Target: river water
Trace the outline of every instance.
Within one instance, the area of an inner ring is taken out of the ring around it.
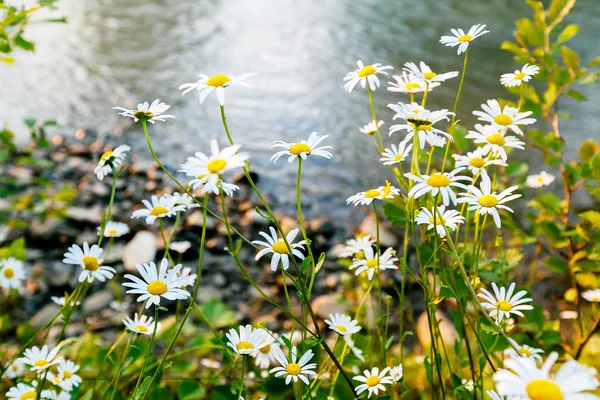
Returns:
[[[176,119],[154,125],[151,133],[159,154],[174,167],[195,151],[204,150],[212,137],[226,143],[221,125],[217,100],[213,95],[201,106],[194,92],[182,97],[177,89],[180,84],[195,81],[197,73],[237,75],[248,72],[259,74],[250,80],[254,88],[228,88],[226,108],[233,137],[249,152],[267,190],[290,206],[293,200],[295,166],[282,159],[274,166],[268,162],[272,140],[294,141],[307,138],[313,130],[331,137],[326,141],[334,147],[334,160],[311,159],[302,175],[307,189],[322,209],[337,209],[351,193],[380,184],[387,175],[370,140],[356,129],[371,120],[366,91],[359,89],[350,94],[343,91],[342,77],[355,67],[356,59],[393,65],[397,72],[406,61],[425,61],[436,71],[460,70],[463,58],[437,41],[452,28],[468,28],[474,23],[486,23],[491,32],[472,43],[466,83],[459,107],[459,119],[472,124],[471,112],[489,98],[506,96],[498,77],[517,68],[509,54],[498,49],[503,40],[511,39],[515,19],[530,15],[529,7],[517,0],[471,1],[407,0],[402,1],[280,0],[151,0],[61,0],[57,15],[67,16],[68,24],[35,24],[26,36],[36,42],[37,53],[17,52],[14,66],[0,65],[0,119],[17,131],[20,121],[27,116],[58,120],[65,135],[79,128],[93,128],[114,145],[128,143],[143,155],[144,144],[140,127],[134,127],[110,109],[116,105],[134,106],[137,102],[159,98],[171,105]],[[567,140],[567,155],[574,156],[578,147],[587,137],[597,137],[599,95],[590,87],[583,92],[591,98],[588,103],[567,104],[564,109],[577,114],[563,125],[563,133]],[[581,53],[584,63],[600,54],[600,26],[596,21],[600,6],[597,0],[580,0],[569,18],[583,28],[571,46]],[[451,108],[459,80],[454,79],[431,93],[427,108]],[[389,102],[407,101],[406,97],[380,89],[375,94],[378,117],[389,127],[393,113],[385,107]],[[536,160],[530,167],[535,173],[542,168]]]

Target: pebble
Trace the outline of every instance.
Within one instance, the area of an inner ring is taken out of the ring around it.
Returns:
[[[381,246],[386,247],[396,247],[399,243],[399,238],[392,230],[388,224],[380,220],[379,231],[380,242]],[[372,213],[364,219],[359,227],[358,231],[363,234],[367,234],[373,239],[377,237],[376,222],[374,215]]]
[[[122,258],[125,269],[130,272],[136,271],[135,264],[137,263],[141,264],[150,262],[155,260],[157,250],[156,245],[156,236],[150,232],[146,231],[139,231],[133,238],[124,248]]]

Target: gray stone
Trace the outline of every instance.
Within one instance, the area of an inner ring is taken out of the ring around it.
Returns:
[[[46,324],[57,314],[61,307],[53,303],[49,303],[37,312],[30,320],[32,327],[37,330],[42,327]]]
[[[103,290],[92,294],[87,296],[82,305],[82,312],[85,314],[89,314],[100,311],[109,306],[110,302],[112,301],[114,296],[111,292]]]
[[[118,244],[113,243],[110,247],[106,246],[103,255],[105,265],[106,264],[113,264],[121,261],[122,260],[125,248],[125,245],[120,243]]]
[[[151,262],[155,259],[157,250],[156,243],[156,239],[155,235],[147,231],[139,231],[134,237],[124,248],[122,259],[124,266],[127,271],[136,271],[135,266],[136,263],[142,264]]]
[[[188,215],[186,222],[187,225],[193,227],[202,227],[203,218],[203,214],[201,210],[197,210]],[[215,218],[211,216],[207,216],[206,225],[207,229],[214,229],[216,225]]]
[[[100,224],[102,217],[103,209],[99,206],[95,206],[90,208],[82,207],[69,207],[67,210],[67,214],[69,218],[77,221],[94,223],[95,224]]]
[[[216,299],[220,300],[222,299],[224,295],[223,291],[215,287],[210,286],[208,287],[201,287],[198,292],[197,297],[197,301],[201,302],[205,302],[210,300],[212,299]]]
[[[317,297],[312,300],[312,307],[316,315],[322,318],[328,318],[330,314],[339,313],[346,313],[351,310],[352,305],[346,301],[345,303],[339,300],[339,296],[333,295],[322,295]]]

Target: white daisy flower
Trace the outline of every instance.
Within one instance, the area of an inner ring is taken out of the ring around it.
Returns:
[[[507,189],[498,194],[492,191],[490,177],[486,174],[482,176],[480,188],[470,185],[467,193],[460,193],[462,197],[457,201],[460,203],[466,203],[470,205],[469,210],[477,210],[480,215],[489,214],[493,216],[496,225],[499,229],[502,226],[498,209],[503,209],[513,213],[512,209],[504,205],[506,203],[517,198],[521,197],[521,194],[513,194],[514,191],[518,189],[518,186],[514,186]]]
[[[496,283],[492,282],[492,286],[494,293],[494,295],[484,288],[482,288],[478,296],[485,300],[481,305],[486,309],[491,310],[489,314],[490,317],[496,317],[496,321],[498,325],[504,318],[510,318],[511,314],[514,314],[522,317],[525,315],[520,311],[532,310],[533,306],[524,304],[533,301],[531,298],[524,297],[527,295],[527,291],[523,290],[513,295],[516,285],[514,282],[509,285],[508,290],[504,287],[499,289]]]
[[[307,385],[309,385],[309,377],[318,375],[313,371],[317,365],[316,363],[308,363],[313,358],[314,354],[311,350],[306,351],[298,361],[297,358],[297,348],[294,346],[291,351],[291,362],[284,356],[283,352],[277,352],[274,356],[281,366],[272,369],[268,372],[271,373],[276,377],[280,377],[285,376],[285,383],[288,384],[293,380],[294,383],[298,382],[298,378]]]
[[[170,195],[164,195],[159,198],[153,194],[150,201],[143,199],[142,202],[146,208],[144,208],[133,211],[131,218],[138,218],[145,217],[146,224],[151,225],[155,222],[157,218],[162,218],[174,216],[178,212],[185,211],[185,206],[176,204],[177,198]]]
[[[436,216],[434,221],[434,209],[422,208],[415,218],[415,222],[419,225],[423,224],[427,224],[427,230],[431,230],[435,227],[437,234],[442,238],[446,236],[446,231],[445,226],[449,231],[454,231],[460,223],[464,223],[465,219],[457,210],[445,210],[445,206],[437,206]]]
[[[29,383],[19,383],[15,386],[11,387],[6,394],[7,399],[16,400],[25,400],[30,399],[32,400],[36,398],[36,390],[37,382],[33,381],[35,382]]]
[[[146,301],[146,308],[148,308],[153,304],[160,306],[161,297],[167,300],[180,300],[187,299],[190,295],[190,293],[180,288],[187,282],[187,277],[176,277],[182,265],[178,264],[172,269],[168,269],[169,263],[167,259],[163,259],[159,270],[153,261],[149,264],[136,264],[136,268],[144,280],[128,273],[123,277],[132,281],[123,283],[123,286],[132,288],[125,293],[140,294],[136,301],[141,302]]]
[[[130,146],[125,145],[121,145],[112,151],[108,151],[102,154],[94,171],[98,179],[101,181],[108,175],[112,172],[113,168],[117,171],[124,160],[126,156],[126,152],[131,150]]]
[[[135,333],[146,335],[152,335],[154,328],[154,318],[144,315],[139,316],[136,312],[133,319],[127,317],[123,322],[126,328],[131,331]],[[158,322],[157,327],[157,333],[161,328],[161,324],[162,323]]]
[[[63,358],[57,356],[61,346],[51,348],[45,344],[41,349],[35,346],[24,351],[24,356],[16,361],[31,366],[30,371],[40,372],[43,371],[59,363]]]
[[[453,157],[455,160],[455,167],[467,167],[472,174],[476,175],[480,173],[486,173],[486,168],[491,165],[497,165],[506,167],[507,165],[504,161],[496,159],[488,158],[483,154],[482,148],[477,148],[474,152],[469,152],[465,155],[454,154]]]
[[[391,125],[389,132],[390,137],[395,131],[408,131],[404,140],[409,141],[412,139],[416,128],[419,127],[419,138],[420,148],[423,149],[428,137],[433,134],[445,136],[448,140],[453,141],[452,136],[448,133],[433,127],[434,124],[442,120],[450,121],[449,116],[455,115],[446,109],[436,111],[432,111],[425,109],[416,103],[406,104],[402,103],[396,104],[388,104],[389,108],[396,112],[396,114],[393,119],[401,118],[407,123],[403,124]]]
[[[330,159],[334,156],[327,150],[333,148],[330,146],[326,146],[316,147],[320,142],[330,136],[327,135],[319,136],[316,132],[312,132],[307,141],[304,140],[298,143],[288,143],[281,141],[275,141],[271,148],[279,147],[286,149],[276,153],[271,157],[270,161],[275,162],[282,156],[289,156],[288,161],[290,163],[294,161],[298,157],[305,161],[308,156],[319,156]]]
[[[69,360],[61,359],[57,367],[57,374],[51,373],[48,374],[50,382],[66,391],[71,391],[74,387],[78,387],[82,382],[82,378],[75,373],[81,368],[73,362]]]
[[[554,176],[544,171],[542,171],[538,174],[531,175],[526,178],[526,185],[531,188],[538,188],[549,185],[555,180]]]
[[[376,240],[371,239],[370,236],[366,235],[357,238],[346,241],[345,246],[339,256],[342,258],[350,257],[359,258],[364,258],[364,250],[372,247]]]
[[[438,147],[443,148],[446,146],[447,140],[444,136],[440,136],[434,133],[430,133],[426,138],[426,143],[433,147]]]
[[[266,344],[258,349],[253,355],[255,358],[255,365],[263,369],[268,368],[276,359],[274,355],[281,351],[280,346],[280,342],[274,338],[275,334],[266,332],[267,335],[265,340]]]
[[[258,74],[254,73],[246,73],[238,76],[229,76],[221,74],[210,76],[203,74],[198,75],[200,79],[196,82],[192,83],[186,83],[179,86],[179,90],[183,90],[182,95],[183,95],[195,89],[199,91],[199,102],[202,104],[207,97],[213,92],[216,92],[217,97],[221,106],[225,106],[225,88],[232,86],[252,87],[245,80]]]
[[[469,131],[465,138],[473,139],[475,144],[484,144],[481,150],[483,156],[487,156],[490,152],[492,157],[498,157],[505,161],[507,160],[507,155],[506,148],[512,148],[524,150],[525,143],[521,141],[516,137],[507,135],[503,130],[494,129],[491,125],[482,126],[481,124],[476,124],[475,127],[476,131]]]
[[[600,302],[600,289],[596,289],[592,290],[588,290],[582,293],[581,294],[582,297],[589,302]]]
[[[542,362],[542,354],[544,354],[544,350],[526,345],[519,345],[514,339],[510,338],[509,339],[513,346],[518,348],[518,352],[512,347],[507,348],[504,352],[505,357],[523,357],[532,358],[538,361]]]
[[[103,282],[107,279],[112,279],[116,270],[111,267],[103,266],[102,264],[104,260],[101,257],[103,249],[96,245],[95,244],[90,247],[87,242],[84,242],[82,248],[75,244],[72,245],[64,255],[63,263],[81,266],[82,271],[79,277],[79,282],[86,280],[91,283],[95,278],[102,282]]]
[[[504,398],[506,397],[501,396],[496,392],[493,390],[489,390],[485,393],[493,400],[511,400],[510,397]]]
[[[387,375],[390,369],[389,367],[384,368],[380,373],[379,368],[375,367],[370,370],[364,370],[363,375],[359,375],[352,378],[355,380],[364,383],[355,387],[357,395],[358,395],[368,389],[368,398],[370,398],[372,394],[379,395],[379,391],[386,391],[384,384],[393,384],[393,379]]]
[[[258,232],[267,241],[256,240],[251,243],[265,247],[257,253],[255,260],[258,260],[266,254],[272,254],[271,263],[271,267],[272,271],[276,271],[280,261],[285,271],[289,268],[289,259],[290,255],[284,240],[278,236],[277,232],[273,227],[269,227],[271,235],[264,232]],[[303,260],[305,258],[300,250],[304,250],[305,240],[302,240],[297,243],[292,243],[299,231],[297,228],[292,230],[286,235],[286,239],[290,246],[293,255]]]
[[[443,204],[446,206],[451,202],[456,206],[457,200],[456,195],[452,189],[452,187],[456,187],[468,190],[467,186],[459,181],[473,182],[472,178],[465,176],[457,176],[455,175],[465,169],[462,167],[456,168],[452,172],[436,173],[432,175],[423,175],[420,177],[407,172],[404,176],[416,182],[407,195],[416,199],[428,193],[433,197],[441,194]]]
[[[393,69],[393,66],[383,66],[379,63],[365,66],[361,60],[357,60],[358,69],[347,74],[344,79],[344,88],[349,94],[359,82],[364,89],[368,83],[370,89],[374,91],[380,86],[380,82],[376,74],[379,73],[387,75],[388,73],[384,71]]]
[[[391,148],[387,148],[381,153],[383,157],[379,160],[383,162],[383,165],[389,165],[398,164],[404,161],[409,155],[412,149],[412,143],[408,142],[410,141],[406,139],[400,142],[397,146],[392,144]]]
[[[358,325],[358,321],[353,319],[349,316],[342,314],[336,313],[329,315],[329,320],[326,319],[325,322],[330,328],[342,336],[346,336],[354,334],[361,330],[361,326]]]
[[[384,122],[385,121],[381,120],[377,122],[377,125],[374,120],[370,122],[366,125],[361,128],[360,127],[358,128],[361,133],[372,136],[373,135],[377,132],[377,129],[381,127],[384,123]]]
[[[423,92],[427,89],[428,92],[432,91],[434,87],[440,86],[440,83],[432,82],[428,86],[426,81],[414,75],[407,74],[404,70],[401,75],[393,75],[392,77],[396,82],[389,81],[387,90],[393,92],[408,93],[412,94],[416,93]]]
[[[197,274],[193,274],[191,268],[189,267],[183,267],[177,275],[177,277],[181,276],[186,278],[186,280],[183,286],[183,287],[188,286],[194,286],[195,283],[197,278]]]
[[[134,122],[138,122],[140,120],[145,120],[153,124],[157,121],[163,121],[169,118],[175,118],[175,116],[163,114],[164,112],[168,110],[171,106],[161,102],[157,98],[149,106],[148,102],[139,103],[136,110],[119,107],[113,107],[113,109],[121,111],[120,115],[133,118]]]
[[[525,64],[521,70],[515,70],[514,73],[507,73],[502,75],[500,79],[501,84],[507,87],[511,87],[520,86],[522,82],[527,82],[532,79],[532,77],[538,73],[540,69],[538,66],[534,65]]]
[[[382,200],[385,199],[390,199],[400,194],[399,189],[392,186],[389,181],[386,181],[386,185],[380,187],[376,189],[372,189],[365,192],[360,192],[350,197],[346,200],[347,204],[353,203],[355,206],[362,205],[368,205],[372,203],[376,199]]]
[[[104,232],[104,237],[120,237],[129,233],[129,228],[127,224],[119,222],[109,221],[106,224]],[[98,233],[100,233],[101,227],[97,227]]]
[[[211,358],[204,358],[200,360],[201,365],[202,365],[207,368],[216,369],[220,369],[222,366],[222,364],[218,361]]]
[[[526,118],[533,113],[531,111],[523,112],[519,112],[517,108],[506,105],[502,108],[496,99],[491,99],[486,102],[488,103],[480,105],[484,111],[473,111],[474,116],[478,116],[478,120],[490,123],[495,130],[507,130],[509,129],[519,135],[523,135],[523,132],[518,125],[528,125],[536,122],[536,118]]]
[[[244,355],[253,355],[258,350],[268,344],[267,340],[269,336],[265,330],[261,328],[254,329],[250,324],[243,326],[239,325],[239,333],[234,329],[232,327],[226,335],[228,341],[227,345],[233,349],[237,354]]]
[[[109,303],[109,307],[118,312],[127,312],[131,306],[130,303],[123,301],[114,300]]]
[[[62,306],[61,307],[65,305],[66,298],[64,297],[51,296],[51,301],[58,305]],[[80,305],[81,303],[81,301],[77,301],[76,303],[73,301],[71,301],[71,307],[73,307],[75,305]]]
[[[365,259],[354,259],[352,265],[348,268],[351,270],[356,269],[355,274],[357,276],[364,272],[367,272],[368,281],[372,280],[376,270],[382,271],[388,269],[399,269],[394,263],[398,260],[393,249],[389,248],[382,254],[380,256],[378,260],[372,247],[364,250]]]
[[[486,33],[490,31],[484,30],[487,25],[481,24],[473,25],[466,34],[462,29],[451,29],[452,36],[441,36],[440,43],[444,44],[450,47],[454,47],[458,46],[457,54],[461,55],[460,54],[466,51],[468,47],[470,42]]]
[[[7,289],[14,288],[18,288],[23,280],[25,279],[25,274],[23,262],[12,257],[11,257],[0,260],[0,287]]]
[[[181,205],[185,206],[186,210],[187,210],[200,207],[196,202],[194,198],[195,197],[190,196],[189,194],[185,193],[182,194],[178,192],[175,192],[171,195],[177,199],[177,200],[175,204],[177,205]]]
[[[550,373],[552,367],[558,358],[558,354],[554,352],[547,359],[539,369],[534,359],[523,357],[517,357],[505,360],[504,365],[505,369],[498,370],[493,376],[498,394],[502,396],[514,396],[524,400],[591,400],[600,398],[589,392],[597,389],[600,385],[597,379],[588,372],[575,360],[566,361],[554,375]]]
[[[71,398],[71,394],[70,392],[64,389],[59,393],[54,390],[43,390],[41,393],[41,399],[50,400],[70,400]]]
[[[191,248],[191,243],[188,241],[178,241],[176,242],[172,242],[170,245],[169,249],[177,252],[178,253],[183,254],[188,250]]]
[[[392,367],[390,370],[390,377],[392,378],[393,382],[398,382],[402,379],[403,375],[403,367],[400,363],[400,365]]]
[[[362,350],[356,346],[353,340],[350,335],[345,335],[341,337],[343,337],[346,343],[354,355],[356,357],[364,363],[365,359],[363,355],[363,350]]]
[[[446,73],[441,74],[437,74],[431,70],[429,66],[422,61],[418,67],[415,63],[410,62],[403,64],[406,66],[402,69],[411,75],[426,82],[430,85],[435,82],[442,82],[449,79],[457,77],[459,73],[458,71],[454,71]]]
[[[4,376],[10,379],[15,379],[15,378],[23,376],[25,369],[23,363],[15,361],[6,369],[3,376]]]

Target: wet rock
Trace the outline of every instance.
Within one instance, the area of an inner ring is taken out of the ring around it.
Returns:
[[[56,314],[60,310],[59,306],[53,303],[49,303],[41,309],[35,314],[33,316],[29,321],[34,329],[38,329],[42,327],[48,323]]]
[[[233,177],[233,182],[237,184],[242,184],[246,185],[247,183],[249,186],[249,182],[247,178],[243,172],[240,172]],[[249,174],[252,180],[255,184],[260,180],[259,175],[255,172],[250,170]]]
[[[318,317],[324,318],[328,318],[330,314],[339,313],[344,313],[348,312],[352,307],[351,303],[346,302],[342,302],[345,301],[339,297],[341,296],[331,295],[328,294],[319,296],[313,299],[312,304],[313,310]]]
[[[253,208],[244,213],[240,219],[240,223],[245,226],[253,225],[260,226],[264,227],[270,224],[268,220],[264,218]]]
[[[91,189],[92,193],[97,196],[101,197],[105,197],[110,195],[111,190],[110,186],[108,186],[104,183],[100,182],[96,182],[92,185]]]
[[[155,260],[157,250],[156,245],[156,239],[155,235],[147,231],[139,231],[133,238],[124,248],[122,259],[124,266],[127,271],[135,271],[135,264],[137,263],[141,264],[150,262]]]
[[[108,251],[103,254],[104,258],[104,264],[113,264],[121,261],[125,250],[125,244],[114,244],[108,249]]]
[[[187,216],[186,220],[186,224],[190,227],[202,227],[203,219],[203,214],[201,210],[196,210]],[[206,224],[207,229],[212,230],[210,229],[215,229],[216,223],[215,218],[207,215]]]
[[[211,286],[209,287],[204,287],[200,288],[200,289],[197,296],[197,301],[201,302],[205,302],[213,299],[222,300],[224,295],[223,291],[217,288]]]
[[[224,287],[227,283],[227,281],[225,275],[221,273],[215,273],[212,277],[213,282],[215,286],[220,287]]]
[[[443,312],[436,310],[435,316],[438,322],[441,336],[446,346],[454,344],[458,338],[458,334],[453,323]],[[419,341],[424,348],[429,348],[431,344],[431,337],[429,329],[427,312],[423,312],[418,318],[416,326],[416,331]]]
[[[229,247],[228,246],[228,241],[226,238],[222,237],[215,237],[208,240],[207,240],[205,245],[208,250],[215,254],[225,254],[226,252],[225,248]]]
[[[104,309],[108,307],[110,303],[113,299],[113,295],[110,291],[102,290],[87,296],[82,305],[82,312],[87,315],[93,313],[97,312]]]
[[[380,242],[381,246],[386,247],[394,247],[398,245],[399,239],[391,229],[388,224],[384,223],[380,218],[379,232]],[[373,239],[375,239],[377,235],[376,226],[376,221],[374,216],[375,215],[371,214],[364,219],[359,227],[358,231],[363,234],[369,235]]]
[[[335,232],[335,227],[331,221],[323,217],[318,217],[311,220],[309,227],[310,231],[324,235],[326,237],[331,237]]]
[[[61,220],[51,218],[47,218],[42,223],[38,218],[31,220],[30,227],[30,233],[33,238],[45,239],[49,239],[54,237],[57,233],[58,228],[61,224]]]
[[[61,287],[66,286],[69,282],[73,274],[73,266],[68,266],[61,262],[55,262],[51,267],[47,268],[41,267],[44,272],[45,279],[51,287]],[[34,264],[35,269],[39,264]]]
[[[85,222],[91,223],[99,225],[102,219],[103,208],[98,205],[93,207],[88,208],[84,207],[69,207],[67,210],[67,216],[71,219],[76,221]]]

